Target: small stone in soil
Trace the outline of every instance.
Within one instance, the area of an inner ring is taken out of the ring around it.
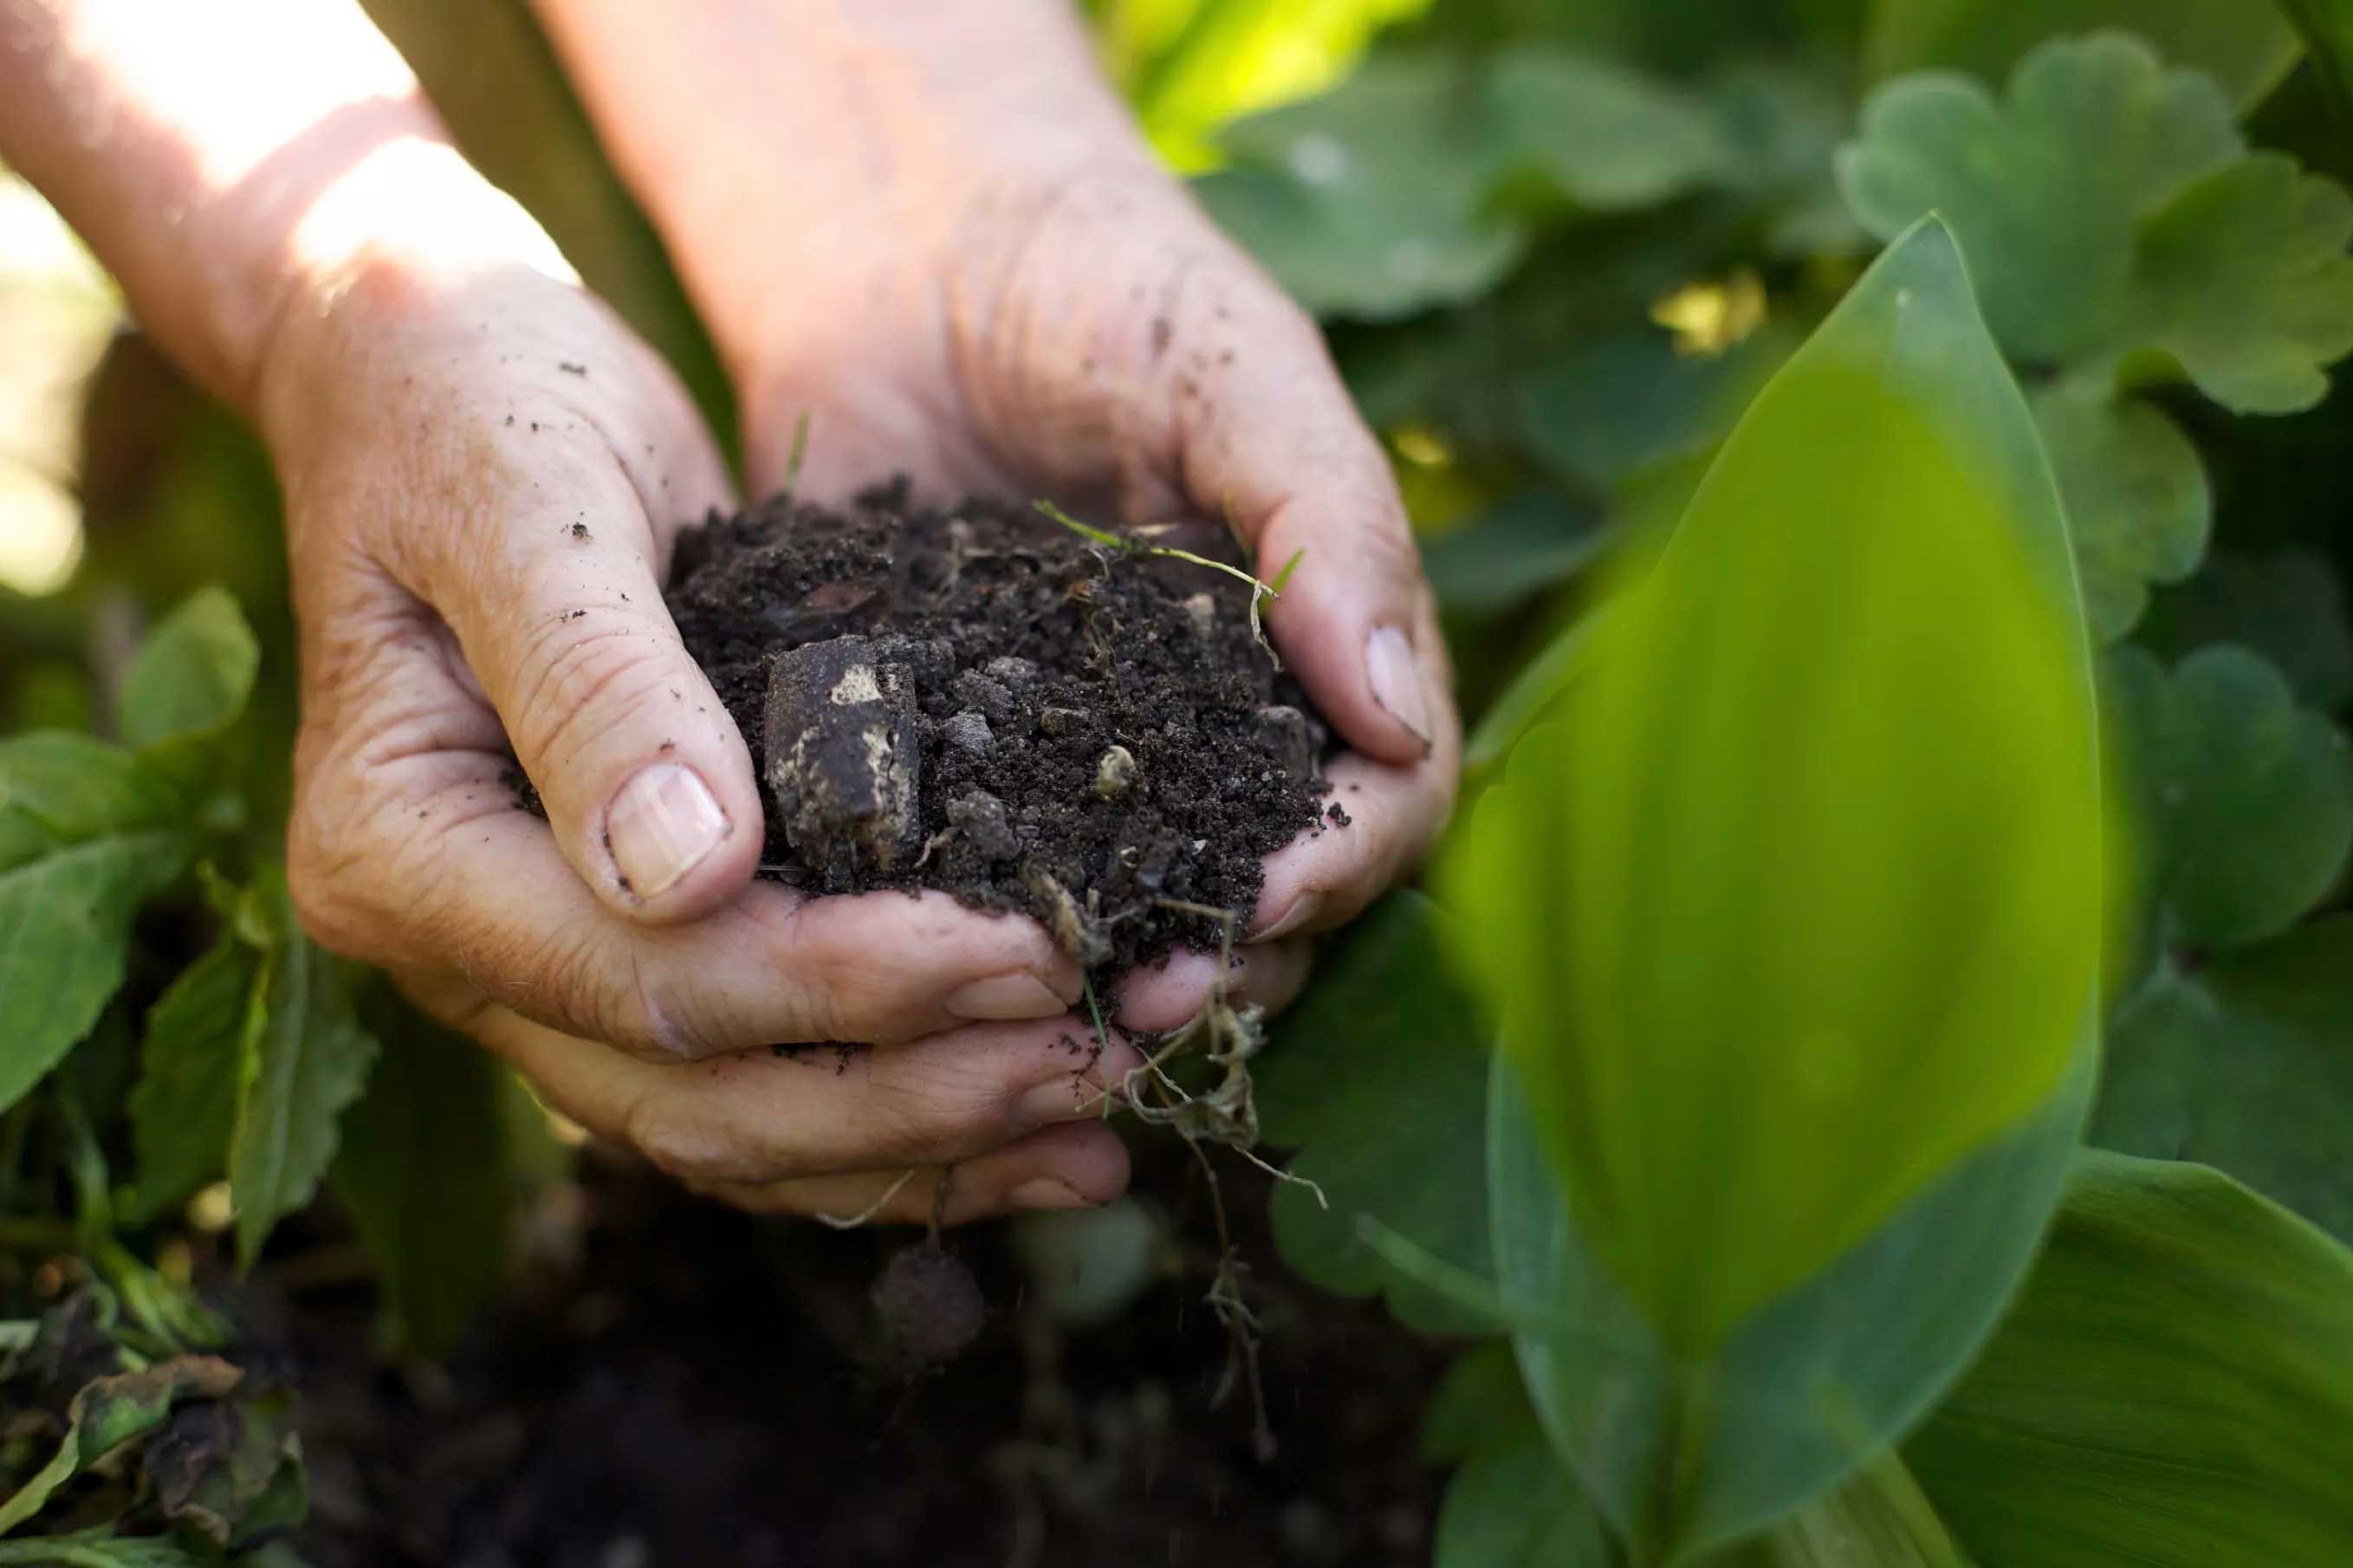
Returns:
[[[861,862],[888,872],[911,857],[922,840],[917,813],[923,757],[915,671],[918,646],[904,638],[846,636],[779,652],[770,662],[765,710],[766,772],[788,844],[830,876],[849,876]]]

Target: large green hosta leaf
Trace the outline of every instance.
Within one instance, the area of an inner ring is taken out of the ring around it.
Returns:
[[[2329,1568],[2353,1556],[2353,1253],[2283,1210],[2203,1166],[2086,1154],[2048,1247],[1999,1332],[1953,1395],[1905,1448],[1905,1458],[1963,1548],[1988,1568]]]
[[[1952,239],[1930,223],[1896,246],[1767,389],[1729,439],[1651,576],[1615,609],[1609,652],[1570,695],[1561,725],[1533,733],[1452,867],[1454,895],[1584,1238],[1678,1352],[1704,1359],[1746,1319],[1860,1243],[1931,1182],[2046,1102],[2076,1056],[2097,970],[2100,828],[2090,681],[2063,521],[2024,404],[1977,319]]]
[[[1356,924],[1302,1003],[1281,1019],[1253,1069],[1262,1136],[1272,1145],[1302,1149],[1292,1172],[1319,1185],[1284,1184],[1272,1196],[1276,1243],[1289,1265],[1322,1287],[1355,1296],[1383,1289],[1400,1320],[1427,1332],[1458,1332],[1493,1329],[1491,1319],[1398,1274],[1364,1245],[1358,1227],[1367,1215],[1429,1254],[1476,1276],[1488,1274],[1483,1150],[1488,1054],[1475,1004],[1440,965],[1442,913],[1425,896],[1409,890],[1394,893]]]

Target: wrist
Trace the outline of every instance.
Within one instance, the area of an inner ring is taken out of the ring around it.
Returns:
[[[351,163],[288,228],[275,262],[279,299],[266,332],[254,344],[248,409],[280,461],[307,445],[315,427],[366,380],[370,366],[400,360],[384,348],[422,331],[443,330],[452,300],[496,278],[499,291],[543,287],[576,291],[578,279],[544,232],[517,203],[483,179],[453,148],[437,140],[404,138],[382,143]]]

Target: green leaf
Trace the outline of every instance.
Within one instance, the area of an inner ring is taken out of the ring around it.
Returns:
[[[1442,609],[1463,616],[1497,615],[1570,579],[1603,554],[1615,534],[1588,511],[1552,490],[1531,489],[1516,492],[1461,526],[1422,543],[1423,570]]]
[[[237,1367],[212,1355],[179,1356],[139,1371],[94,1379],[77,1392],[69,1408],[69,1428],[55,1458],[0,1506],[0,1534],[6,1533],[37,1515],[58,1489],[124,1442],[161,1425],[177,1401],[185,1397],[216,1397],[237,1385],[242,1374]]]
[[[1533,732],[1450,868],[1451,894],[1585,1239],[1678,1353],[1704,1361],[1747,1318],[1855,1247],[1935,1180],[2047,1103],[2075,1059],[2098,980],[2101,823],[2091,684],[2064,526],[2026,406],[1977,318],[1952,238],[1931,222],[1892,248],[1757,400],[1728,440],[1650,577],[1620,599],[1607,653],[1567,695],[1562,723]]]
[[[2320,368],[2353,348],[2353,262],[2342,253],[2353,231],[2353,198],[2275,153],[2249,156],[2226,100],[2205,76],[2164,68],[2145,44],[2121,34],[2047,43],[2021,62],[2000,103],[1967,79],[1928,72],[1881,87],[1864,106],[1860,139],[1840,151],[1840,183],[1865,227],[1886,238],[1933,209],[1950,224],[1970,258],[1988,321],[2010,353],[2030,363],[2068,366],[2094,381],[2174,362],[2209,395],[2238,412],[2285,413],[2316,403],[2327,385]]]
[[[1556,1325],[1546,1332],[1521,1327],[1514,1342],[1528,1389],[1557,1456],[1589,1489],[1597,1509],[1642,1561],[1703,1555],[1788,1518],[1863,1469],[1875,1449],[1912,1427],[1966,1368],[2026,1273],[2064,1184],[2093,1089],[2097,1048],[2087,1023],[2061,1089],[2024,1121],[1962,1161],[1853,1249],[1742,1323],[1715,1355],[1696,1363],[1676,1352],[1601,1263],[1561,1202],[1516,1076],[1500,1058],[1491,1079],[1489,1180],[1494,1263],[1505,1313],[1519,1323],[1538,1313]]]
[[[2118,1012],[2110,1030],[2108,1059],[2091,1136],[2101,1146],[2133,1155],[2193,1161],[2216,1166],[2343,1238],[2353,1241],[2353,916],[2339,916],[2214,963],[2190,975],[2167,971]]]
[[[1603,1568],[1612,1561],[1607,1536],[1577,1487],[1538,1433],[1531,1431],[1510,1444],[1489,1447],[1471,1456],[1450,1479],[1435,1525],[1432,1568]]]
[[[301,932],[280,872],[257,884],[257,896],[269,911],[277,942],[269,952],[265,984],[266,1021],[240,1091],[229,1160],[240,1267],[250,1268],[276,1221],[307,1203],[336,1152],[339,1117],[364,1089],[378,1045],[354,1015],[354,990],[364,971],[318,947]]]
[[[188,846],[176,822],[181,804],[167,781],[131,753],[87,737],[41,731],[0,742],[0,1015],[9,1025],[0,1038],[0,1110],[17,1101],[90,1030],[123,979],[132,921],[146,900],[177,877],[186,863]]]
[[[2324,367],[2353,349],[2353,262],[2344,252],[2353,235],[2353,196],[2326,178],[2305,174],[2284,154],[2261,153],[2215,172],[2188,188],[2146,223],[2139,237],[2132,313],[2126,326],[2125,344],[2170,354],[2206,395],[2236,413],[2284,414],[2313,407],[2328,394]]]
[[[2077,386],[2047,390],[2031,400],[2040,432],[2052,463],[2068,518],[2088,622],[2099,641],[2113,641],[2131,629],[2147,606],[2149,584],[2179,582],[2196,570],[2205,552],[2211,526],[2211,499],[2197,451],[2168,417],[2146,403],[2117,400]]]
[[[410,1354],[435,1358],[453,1348],[478,1310],[497,1293],[507,1277],[511,1239],[524,1188],[516,1142],[527,1123],[508,1115],[505,1101],[514,1091],[501,1063],[475,1044],[425,1017],[378,987],[372,991],[364,1018],[385,1048],[366,1093],[346,1117],[330,1184],[381,1269],[389,1343]]]
[[[2206,1167],[2087,1153],[2034,1277],[1968,1378],[1905,1450],[1905,1459],[1958,1541],[1980,1563],[2040,1568],[2270,1568],[2342,1562],[2353,1526],[2353,1254],[2294,1216]]]
[[[1358,1217],[1366,1214],[1444,1260],[1478,1274],[1487,1273],[1487,1224],[1482,1173],[1487,1052],[1478,1009],[1441,963],[1440,911],[1424,896],[1409,890],[1392,894],[1354,925],[1343,947],[1322,965],[1318,984],[1274,1025],[1270,1045],[1253,1063],[1254,1093],[1266,1142],[1302,1150],[1290,1170],[1321,1187],[1330,1208],[1297,1183],[1278,1185],[1271,1201],[1275,1239],[1285,1261],[1311,1281],[1345,1295],[1383,1291],[1401,1321],[1427,1332],[1472,1332],[1493,1326],[1387,1267],[1358,1238]]]
[[[0,1542],[0,1565],[26,1565],[29,1568],[213,1568],[218,1558],[200,1557],[169,1538],[112,1535],[107,1527],[66,1536],[42,1537]]]
[[[2281,671],[2304,703],[2325,711],[2341,710],[2353,698],[2353,625],[2348,625],[2345,595],[2333,564],[2311,550],[2293,546],[2256,554],[2216,551],[2192,579],[2158,597],[2138,638],[2168,660],[2178,660],[2205,644],[2236,642],[2270,660]]]
[[[1504,276],[1523,254],[1528,236],[1523,226],[1487,212],[1486,196],[1514,154],[1475,68],[1436,55],[1377,54],[1336,91],[1237,123],[1222,138],[1234,166],[1195,183],[1195,192],[1219,224],[1262,261],[1304,306],[1318,312],[1388,320],[1480,295]]]
[[[224,588],[199,588],[145,637],[124,673],[117,703],[120,732],[131,745],[144,748],[178,737],[198,735],[221,729],[239,714],[251,692],[259,660],[259,647],[235,599]]]
[[[1541,1438],[1535,1414],[1529,1404],[1511,1341],[1500,1338],[1480,1342],[1455,1360],[1434,1390],[1423,1412],[1417,1447],[1422,1460],[1434,1464],[1457,1462],[1501,1439],[1508,1440],[1523,1430]]]
[[[2281,8],[2287,14],[2306,44],[2316,71],[2343,122],[2353,123],[2353,4],[2346,0],[2280,0]]]
[[[2137,811],[2144,898],[2150,903],[2159,942],[2232,947],[2253,943],[2291,926],[2336,881],[2353,846],[2353,755],[2343,734],[2325,718],[2299,706],[2280,672],[2244,649],[2222,644],[2193,654],[2169,673],[2143,649],[2120,647],[2110,659],[2107,685]]]
[[[142,1047],[142,1074],[128,1103],[137,1162],[136,1212],[142,1218],[158,1216],[206,1184],[222,1178],[227,1169],[236,1123],[239,1091],[258,1054],[267,1018],[263,984],[265,955],[233,934],[227,934],[174,980],[150,1012]]]
[[[1656,330],[1596,339],[1556,358],[1520,385],[1520,427],[1532,455],[1564,481],[1605,491],[1639,472],[1675,459],[1704,454],[1725,437],[1743,409],[1794,346],[1778,331],[1762,331],[1721,354],[1706,356],[1677,353],[1668,333]]]
[[[2270,6],[2236,5],[2232,0],[2039,0],[2029,5],[2011,0],[1874,0],[1865,47],[1865,69],[1872,79],[1937,66],[1965,70],[1989,80],[2000,79],[2035,46],[2054,36],[2126,26],[2149,39],[2166,58],[2200,69],[2216,78],[2234,103],[2245,108],[2261,99],[2288,73],[2297,54],[2295,34]]]
[[[1738,166],[1739,155],[1706,101],[1606,58],[1533,42],[1496,53],[1485,84],[1503,133],[1519,158],[1579,208],[1613,211],[1648,207],[1704,184],[1725,182]]]

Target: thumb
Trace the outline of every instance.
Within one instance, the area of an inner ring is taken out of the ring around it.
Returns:
[[[461,544],[465,566],[435,599],[503,725],[570,864],[610,907],[656,924],[701,917],[733,898],[755,871],[764,837],[760,800],[744,741],[708,679],[685,648],[661,599],[657,536],[640,483],[625,461],[593,441],[551,431],[524,480],[503,484],[503,517]],[[724,501],[724,482],[714,458],[691,465],[696,483],[654,490],[681,508]]]

